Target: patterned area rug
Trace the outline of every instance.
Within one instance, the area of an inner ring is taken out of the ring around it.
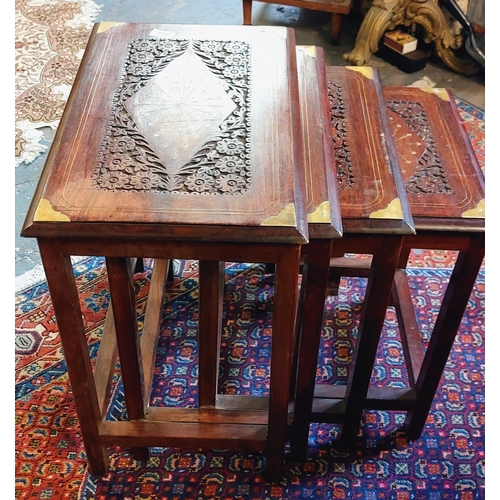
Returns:
[[[16,165],[31,162],[47,148],[39,142],[43,138],[42,127],[56,128],[61,117],[94,21],[100,9],[92,0],[15,0],[15,66],[16,70],[15,93],[15,116],[16,126],[15,147]]]
[[[265,460],[263,454],[155,448],[147,465],[136,462],[125,449],[111,448],[111,472],[101,479],[89,475],[50,300],[44,282],[17,296],[16,343],[16,498],[177,499],[289,498],[438,499],[481,499],[484,495],[484,275],[480,273],[423,435],[415,443],[407,443],[397,435],[404,418],[400,412],[367,411],[358,441],[359,453],[355,461],[346,462],[329,447],[338,429],[332,425],[313,425],[310,434],[310,452],[306,464],[290,464],[285,478],[280,485],[269,486],[261,478]],[[269,368],[269,351],[273,281],[261,265],[231,264],[227,268],[225,299],[225,316],[221,354],[220,386],[223,393],[267,395]],[[158,349],[158,360],[151,404],[158,406],[192,406],[197,404],[196,362],[197,358],[197,263],[178,261],[176,267],[175,280],[165,297],[163,328]],[[364,291],[364,279],[342,280],[339,297],[328,300],[317,378],[322,383],[345,383]],[[95,359],[109,298],[102,258],[91,258],[75,266],[88,334],[91,356]],[[422,268],[410,269],[410,281],[422,313],[419,318],[425,340],[436,315],[436,305],[444,292],[450,269]],[[395,315],[391,310],[387,317],[373,380],[378,385],[405,386],[407,382]],[[124,402],[121,383],[117,377],[107,418],[118,419],[123,415]],[[150,273],[147,267],[146,272],[136,275],[139,315],[142,320]]]
[[[16,498],[117,499],[317,499],[472,500],[485,498],[484,303],[484,267],[479,274],[423,434],[416,442],[407,443],[398,432],[405,415],[400,412],[366,411],[358,441],[358,456],[349,462],[330,447],[338,431],[336,425],[311,425],[309,454],[305,464],[289,463],[282,483],[271,486],[262,479],[265,457],[260,453],[234,453],[222,450],[201,451],[172,448],[154,448],[148,464],[135,461],[126,449],[111,448],[111,466],[109,474],[99,479],[89,473],[50,298],[45,281],[36,284],[16,294]],[[226,393],[267,395],[273,290],[273,280],[262,265],[229,263],[226,270],[224,327],[221,350],[220,391]],[[165,295],[163,320],[151,404],[159,406],[192,406],[197,404],[197,261],[175,261],[175,279]],[[345,384],[365,286],[363,279],[342,280],[340,294],[327,300],[317,379],[320,383]],[[410,258],[409,278],[419,310],[418,321],[426,344],[455,259],[454,252],[415,251]],[[109,297],[103,258],[88,258],[74,265],[92,360],[97,354]],[[388,311],[373,377],[372,384],[401,387],[408,384],[394,310]],[[484,167],[484,113],[465,103],[458,103],[480,163]],[[148,264],[144,272],[135,276],[139,319],[143,317],[151,270]],[[122,418],[124,405],[120,377],[116,376],[107,418]]]

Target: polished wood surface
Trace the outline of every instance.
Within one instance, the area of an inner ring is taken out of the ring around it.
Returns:
[[[330,139],[330,115],[327,96],[326,81],[326,73],[323,48],[314,46],[296,46],[297,57],[299,88],[300,110],[304,150],[305,198],[309,235],[311,239],[326,238],[339,238],[342,234],[342,222],[333,147],[333,143]]]
[[[99,235],[106,231],[138,236],[161,234],[161,238],[172,237],[243,241],[306,242],[307,234],[301,186],[295,176],[303,168],[300,163],[302,147],[298,109],[298,92],[294,32],[288,27],[163,25],[123,23],[98,23],[93,30],[23,231],[27,236],[80,234]]]
[[[390,132],[380,78],[376,69],[369,67],[348,67],[326,66],[326,72],[331,124],[331,133],[334,149],[344,232],[383,233],[413,233],[413,223],[401,176],[399,161]]]
[[[405,187],[417,229],[431,228],[436,225],[444,231],[451,230],[471,231],[473,225],[484,229],[485,207],[484,178],[456,108],[455,102],[451,93],[445,89],[433,89],[429,91],[407,87],[385,87],[384,91],[391,128],[400,162]],[[443,220],[446,220],[446,227],[441,227]]]

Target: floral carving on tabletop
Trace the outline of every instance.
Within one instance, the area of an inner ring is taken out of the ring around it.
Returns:
[[[154,38],[144,38],[131,41],[119,86],[115,94],[107,131],[100,148],[97,166],[93,176],[94,184],[99,188],[113,190],[165,192],[187,194],[236,195],[248,190],[251,181],[249,131],[250,67],[250,50],[248,42],[208,40],[185,40]],[[198,144],[194,138],[200,137],[203,143]]]

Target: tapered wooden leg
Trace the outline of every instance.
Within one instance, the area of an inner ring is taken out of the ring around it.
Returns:
[[[335,13],[332,13],[331,22],[331,38],[332,44],[338,44],[340,31],[343,15]]]
[[[402,236],[387,236],[382,239],[379,248],[374,252],[366,291],[362,309],[355,350],[353,355],[346,393],[346,409],[339,443],[339,447],[346,450],[352,450],[355,444],[368,390],[379,341],[391,293],[395,272],[401,250]]]
[[[225,262],[221,261],[209,261],[199,260],[199,350],[199,408],[211,408],[215,407],[217,391],[222,321]]]
[[[302,311],[300,328],[299,349],[294,408],[294,414],[291,439],[291,454],[293,460],[304,461],[307,453],[309,428],[315,385],[318,355],[322,333],[325,299],[328,281],[330,257],[332,250],[332,240],[311,240],[307,246],[307,275],[303,275],[301,295],[304,290],[303,299],[300,307]]]
[[[462,319],[484,257],[484,233],[472,235],[467,251],[460,251],[441,306],[416,384],[417,396],[417,402],[413,411],[406,413],[405,428],[408,438],[412,440],[418,439],[422,432],[450,352]]]
[[[252,4],[252,0],[243,0],[243,24],[246,25],[251,25],[251,20]]]
[[[70,257],[63,254],[58,243],[51,240],[40,239],[38,242],[49,289],[55,313],[61,341],[63,349],[80,427],[87,457],[89,470],[94,474],[99,475],[105,474],[109,466],[108,450],[101,444],[99,436],[99,423],[101,419],[96,389],[89,357],[88,348],[76,286]]]
[[[267,453],[267,463],[265,473],[266,479],[271,482],[281,481],[283,472],[290,382],[294,344],[294,334],[296,311],[298,295],[298,275],[300,263],[300,246],[294,246],[279,254],[276,270],[273,317],[270,385]]]
[[[135,295],[133,287],[132,272],[130,260],[126,258],[106,257],[106,264],[117,339],[118,349],[128,420],[139,420],[145,418],[144,405],[144,385],[143,370],[137,326],[137,321],[135,305]],[[148,460],[148,448],[134,448],[133,453],[135,458],[139,460]]]

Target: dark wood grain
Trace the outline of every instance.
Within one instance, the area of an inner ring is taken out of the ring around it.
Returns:
[[[215,407],[218,388],[220,346],[222,331],[222,320],[224,285],[224,262],[199,260],[199,321],[198,354],[199,359],[198,380],[199,408]]]
[[[335,238],[342,236],[342,219],[341,215],[333,147],[332,141],[328,140],[330,133],[330,109],[328,103],[326,83],[326,73],[323,49],[313,46],[297,46],[297,55],[301,125],[304,147],[304,169],[305,201],[307,214],[309,237],[318,239]]]
[[[63,347],[74,400],[90,469],[93,474],[101,475],[105,473],[109,465],[109,458],[107,450],[100,438],[99,424],[101,420],[100,410],[89,355],[87,342],[70,257],[62,252],[60,245],[52,240],[40,239],[38,243],[54,310],[56,315],[61,343]]]

